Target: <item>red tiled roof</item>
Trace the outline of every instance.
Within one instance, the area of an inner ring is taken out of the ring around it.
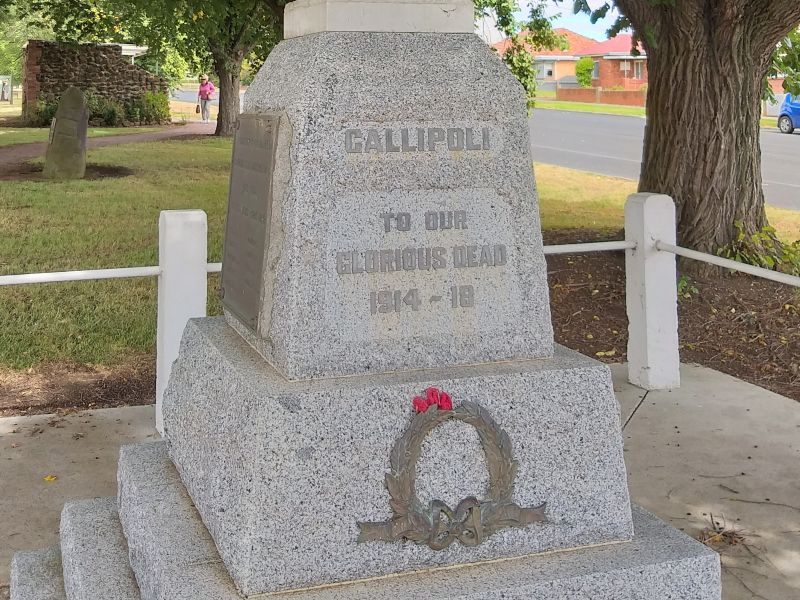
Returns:
[[[633,46],[632,34],[620,34],[614,37],[601,42],[596,42],[589,46],[585,47],[575,54],[582,56],[600,56],[612,53],[623,54],[630,54]],[[639,43],[638,48],[640,53],[645,54],[645,48]]]
[[[567,41],[568,47],[566,50],[556,49],[552,50],[546,49],[530,51],[533,56],[573,56],[581,53],[581,51],[598,43],[596,40],[586,37],[567,29],[562,28],[558,28],[554,30],[557,34],[565,37]],[[505,39],[493,45],[500,55],[504,54],[510,45],[510,39]]]

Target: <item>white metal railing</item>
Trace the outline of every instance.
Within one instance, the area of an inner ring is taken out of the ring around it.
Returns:
[[[626,304],[628,320],[628,380],[644,389],[662,389],[678,387],[680,383],[679,368],[676,273],[676,254],[800,288],[800,278],[775,272],[677,246],[674,204],[667,195],[635,194],[628,198],[625,208],[625,240],[615,241],[544,246],[545,255],[625,250],[626,256]],[[156,426],[162,433],[161,403],[173,362],[177,357],[181,337],[187,320],[207,315],[207,275],[221,271],[221,263],[207,263],[207,214],[199,210],[162,211],[159,221],[159,264],[155,266],[85,270],[0,276],[0,286],[141,277],[158,277],[157,337]]]
[[[582,243],[559,245],[552,245],[544,246],[543,250],[545,255],[550,255],[570,253],[596,252],[622,250],[632,249],[636,247],[635,241],[621,240],[619,241],[612,241],[588,243]]]
[[[42,283],[47,283],[109,279],[147,277],[158,276],[161,272],[160,267],[156,266],[143,267],[115,268],[106,269],[69,271],[45,273],[35,273],[0,276],[0,286]]]
[[[660,241],[657,241],[655,245],[658,250],[672,253],[687,258],[704,262],[729,269],[738,271],[762,278],[797,287],[800,287],[800,277],[769,270],[751,265],[742,263],[721,257],[700,252]]]

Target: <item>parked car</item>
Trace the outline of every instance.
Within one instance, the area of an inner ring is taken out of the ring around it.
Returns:
[[[791,94],[787,94],[781,106],[778,121],[778,129],[783,133],[792,134],[795,128],[800,126],[800,97],[793,98]]]

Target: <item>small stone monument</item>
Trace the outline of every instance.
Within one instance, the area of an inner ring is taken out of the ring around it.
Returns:
[[[452,598],[561,600],[578,598],[720,600],[720,568],[717,554],[629,502],[618,407],[607,366],[554,344],[524,91],[499,58],[474,33],[470,0],[299,0],[286,7],[286,39],[276,46],[247,93],[235,136],[221,285],[225,316],[188,322],[164,400],[165,442],[122,448],[117,504],[68,506],[62,519],[62,563],[69,598],[89,598],[74,591],[127,581],[132,568],[143,600]],[[59,559],[51,553],[17,555],[14,573],[20,589]],[[93,516],[103,530],[80,526]]]
[[[88,116],[88,112],[83,92],[75,87],[69,87],[61,97],[55,116],[51,124],[43,172],[43,176],[48,179],[58,180],[71,179],[80,179],[84,177],[86,168],[86,159]]]

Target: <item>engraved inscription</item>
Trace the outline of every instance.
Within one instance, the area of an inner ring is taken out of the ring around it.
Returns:
[[[325,323],[342,326],[350,340],[404,339],[446,336],[492,336],[513,330],[516,311],[523,301],[516,250],[513,209],[493,188],[464,188],[460,189],[348,193],[336,199],[327,256],[328,266],[325,290]]]
[[[450,151],[485,151],[491,149],[489,128],[485,127],[480,128],[472,127],[430,127],[420,128],[348,129],[344,131],[344,146],[346,153],[353,154],[388,153],[408,153]]]
[[[415,271],[434,271],[447,269],[490,268],[504,267],[508,262],[506,244],[495,244],[442,246],[383,248],[338,251],[335,258],[336,272],[339,276]],[[382,212],[378,214],[384,233],[399,232],[410,232],[414,223],[427,231],[456,230],[468,230],[468,215],[466,210],[427,211],[417,216],[408,211]],[[403,312],[407,310],[418,311],[422,305],[419,288],[404,289],[386,289],[370,291],[369,306],[371,315]],[[473,285],[449,286],[450,306],[453,310],[475,307],[475,293]],[[442,295],[432,294],[429,301],[431,305],[442,300]]]
[[[257,331],[263,273],[263,264],[265,251],[269,244],[269,225],[271,218],[272,196],[272,177],[279,119],[278,115],[258,114],[242,114],[239,118],[235,135],[225,236],[222,276],[222,304],[253,331]]]

